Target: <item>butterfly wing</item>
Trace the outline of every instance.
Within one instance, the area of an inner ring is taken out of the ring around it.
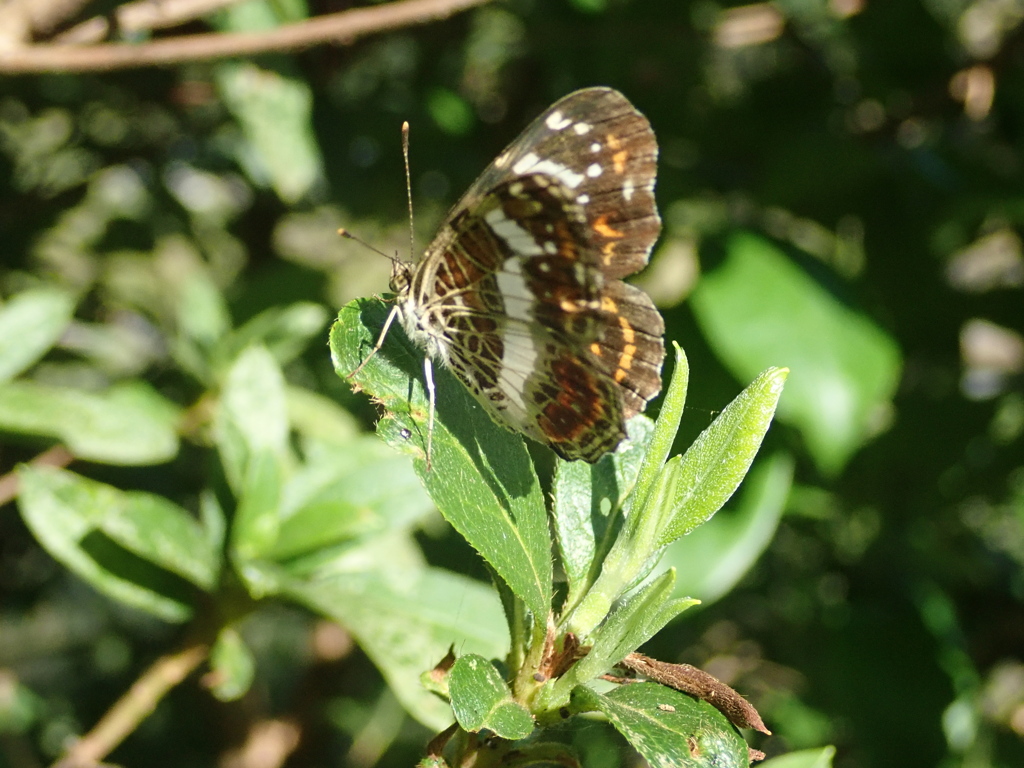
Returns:
[[[470,187],[452,211],[464,210],[505,180],[535,174],[553,176],[575,193],[574,198],[582,207],[591,231],[591,239],[602,255],[602,270],[609,276],[619,278],[632,274],[646,265],[652,247],[660,232],[661,224],[654,197],[658,150],[656,138],[647,119],[618,91],[604,86],[577,90],[555,102],[502,151]]]
[[[496,420],[552,447],[562,458],[596,461],[625,437],[625,423],[661,390],[660,372],[664,354],[662,319],[645,293],[619,279],[644,265],[661,226],[652,197],[657,148],[651,127],[623,96],[610,89],[596,88],[572,93],[549,108],[489,166],[453,210],[415,271],[410,293],[421,333],[431,336],[444,359]]]

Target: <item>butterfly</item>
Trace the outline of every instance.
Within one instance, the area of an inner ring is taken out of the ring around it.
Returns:
[[[640,412],[661,389],[664,322],[647,294],[622,280],[645,266],[661,226],[653,195],[658,145],[648,121],[619,91],[597,86],[570,93],[546,109],[484,170],[446,217],[422,258],[414,263],[395,261],[390,283],[396,299],[371,356],[379,349],[393,321],[398,318],[410,339],[426,352],[424,368],[430,406],[427,436],[427,462],[429,467],[435,403],[431,359],[450,368],[496,422],[548,446],[564,459],[596,462],[626,438],[626,421]]]

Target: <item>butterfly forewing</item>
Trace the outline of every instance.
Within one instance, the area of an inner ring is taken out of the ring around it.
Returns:
[[[551,447],[564,458],[594,461],[617,447],[625,435],[625,422],[661,390],[660,371],[664,355],[662,319],[645,293],[619,280],[643,266],[661,227],[653,198],[657,145],[648,122],[620,93],[604,87],[570,93],[540,116],[487,168],[451,212],[398,298],[403,324],[411,337],[452,368],[495,420]]]
[[[552,105],[529,125],[491,164],[472,185],[453,210],[460,210],[507,178],[541,172],[556,177],[576,193],[603,257],[605,271],[614,278],[634,273],[646,265],[649,253],[660,232],[661,221],[655,205],[654,188],[658,150],[655,137],[648,121],[621,93],[609,88],[589,88],[572,93]]]

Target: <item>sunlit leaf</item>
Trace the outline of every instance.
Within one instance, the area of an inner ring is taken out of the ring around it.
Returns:
[[[225,337],[218,351],[219,355],[230,360],[247,347],[258,345],[266,348],[282,366],[290,362],[307,348],[313,338],[321,334],[329,318],[327,310],[321,305],[310,302],[299,302],[286,306],[273,307],[257,315],[233,332]]]
[[[326,547],[337,546],[357,538],[381,533],[390,528],[408,527],[432,511],[435,507],[425,492],[408,459],[395,452],[374,436],[364,434],[341,443],[321,447],[310,452],[305,463],[285,482],[280,503],[280,529],[268,557],[279,560],[297,557]]]
[[[277,363],[265,348],[251,346],[241,354],[229,371],[220,399],[215,422],[215,430],[221,461],[233,488],[240,489],[248,471],[248,464],[255,455],[264,453],[283,461],[287,453],[288,422],[284,378]]]
[[[669,570],[617,604],[606,620],[590,637],[592,646],[588,654],[574,665],[566,676],[556,682],[544,704],[549,707],[561,707],[564,703],[561,697],[567,697],[576,685],[587,682],[610,671],[612,667],[660,631],[668,622],[700,601],[693,599],[671,599],[676,578],[674,572]]]
[[[583,686],[574,691],[573,701],[578,707],[602,711],[653,768],[747,768],[749,764],[747,745],[723,715],[707,703],[654,683],[636,683],[620,686],[605,696]]]
[[[281,521],[280,508],[283,481],[281,465],[277,457],[269,451],[261,450],[251,453],[245,467],[246,473],[238,490],[238,503],[231,531],[232,549],[236,562],[265,557],[276,544]]]
[[[313,98],[309,87],[297,72],[275,70],[249,61],[220,62],[215,68],[215,76],[221,98],[238,121],[248,144],[248,152],[238,157],[248,168],[250,178],[257,184],[270,186],[285,203],[294,203],[306,196],[323,177],[323,161],[311,123]]]
[[[836,751],[835,747],[829,746],[824,748],[810,749],[787,753],[758,764],[758,768],[831,768]]]
[[[422,383],[422,356],[395,323],[380,350],[352,380],[383,404],[387,412],[378,424],[378,431],[387,442],[415,455],[416,469],[438,509],[460,534],[468,540],[535,615],[546,616],[550,609],[552,573],[547,517],[540,486],[522,439],[493,423],[460,382],[439,366],[435,367],[437,410],[432,443],[432,468],[427,470],[425,456],[428,426],[428,403]],[[345,378],[369,355],[387,315],[387,308],[379,301],[361,300],[343,307],[330,336],[336,371]]]
[[[64,291],[53,288],[40,288],[16,294],[0,306],[0,382],[10,380],[39,360],[59,339],[71,320],[75,304],[73,297]]]
[[[53,439],[65,444],[74,456],[101,463],[125,465],[147,465],[168,461],[177,454],[179,442],[176,429],[179,409],[142,382],[135,381],[114,387],[104,392],[92,392],[19,380],[0,385],[0,430]]]
[[[503,738],[515,740],[524,738],[532,732],[534,724],[528,711],[512,699],[511,691],[495,667],[487,659],[475,654],[467,654],[459,657],[450,671],[448,685],[453,710],[460,725],[468,731],[477,732],[486,729]]]
[[[671,518],[661,532],[659,543],[666,544],[692,531],[709,519],[729,499],[745,476],[772,421],[787,375],[785,369],[769,369],[760,375],[730,403],[707,429],[702,432],[682,457],[674,477],[670,497],[663,502],[671,506]],[[675,468],[671,464],[666,466],[666,472]]]
[[[313,92],[302,77],[301,70],[284,57],[259,62],[243,61],[220,62],[213,69],[221,98],[240,124],[248,145],[239,158],[249,172],[250,178],[258,184],[271,186],[286,204],[296,202],[308,194],[323,178],[323,161],[312,125]],[[272,29],[286,23],[302,20],[308,16],[308,9],[303,2],[267,2],[263,0],[251,0],[245,3],[229,4],[211,18],[216,27],[224,31],[246,33]]]
[[[198,522],[188,513],[162,497],[142,492],[126,492],[57,468],[22,466],[19,470],[19,508],[34,536],[52,556],[106,595],[171,621],[183,621],[192,613],[191,598],[186,581],[206,590],[214,586],[220,559]]]
[[[792,482],[793,460],[786,454],[774,454],[755,462],[738,495],[711,519],[689,534],[675,541],[667,547],[661,561],[662,566],[673,566],[677,572],[677,585],[674,596],[697,596],[705,606],[728,592],[746,573],[772,540],[782,514]]]
[[[303,604],[338,621],[350,631],[387,680],[389,685],[412,717],[434,729],[446,727],[453,717],[449,706],[424,688],[419,681],[420,674],[436,665],[453,645],[466,653],[477,653],[488,658],[503,656],[508,651],[509,639],[503,611],[492,587],[445,570],[429,568],[417,571],[407,571],[400,582],[386,578],[384,573],[327,572],[321,577],[295,580],[286,584],[285,592]],[[376,567],[380,569],[391,566],[378,560]]]
[[[703,276],[691,299],[692,309],[716,352],[739,379],[746,382],[768,366],[787,366],[792,372],[787,395],[779,409],[779,418],[799,428],[821,470],[837,473],[859,447],[885,425],[901,369],[901,356],[894,340],[864,313],[852,308],[810,277],[767,240],[750,234],[737,234],[729,240],[725,262]]]
[[[565,602],[566,608],[574,605],[579,595],[589,584],[594,575],[591,570],[596,557],[610,546],[625,497],[631,491],[653,431],[653,421],[640,414],[627,424],[628,438],[615,452],[604,457],[596,464],[558,460],[553,491],[553,508],[552,521],[557,537],[561,561],[570,589]]]
[[[216,641],[211,649],[209,661],[212,673],[211,689],[216,697],[222,701],[233,701],[242,697],[249,689],[255,676],[255,659],[244,641],[236,631],[230,628],[225,628],[219,633]]]

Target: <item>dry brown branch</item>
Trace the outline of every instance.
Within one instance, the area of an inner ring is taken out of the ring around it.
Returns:
[[[270,52],[295,51],[326,43],[349,44],[359,37],[446,18],[465,9],[484,4],[491,0],[401,0],[386,5],[355,9],[323,16],[264,32],[244,33],[215,33],[168,38],[143,44],[104,44],[88,46],[53,45],[36,45],[0,52],[0,73],[15,74],[52,71],[69,72],[98,71],[171,64],[228,57],[241,57]]]
[[[253,723],[243,744],[222,755],[218,762],[219,768],[280,768],[299,745],[301,734],[300,726],[293,721],[282,719],[263,720]]]
[[[56,445],[32,459],[29,463],[35,466],[49,466],[64,467],[71,463],[75,457],[64,445]],[[14,470],[0,477],[0,507],[16,497],[18,490],[18,477]]]
[[[75,16],[90,0],[10,0],[0,7],[0,31],[3,37],[5,47],[19,42],[25,43],[35,34],[47,34],[57,27],[63,22]]]
[[[216,10],[238,3],[241,0],[138,0],[118,6],[113,13],[117,27],[121,32],[134,33],[174,27],[202,17]],[[107,16],[95,16],[54,37],[53,42],[61,44],[74,44],[78,45],[96,43],[110,35],[112,24]]]
[[[153,711],[159,701],[174,687],[179,684],[207,658],[209,647],[202,644],[195,644],[177,653],[162,657],[154,663],[108,711],[91,731],[75,743],[63,758],[54,764],[54,768],[79,768],[94,767],[115,748]]]
[[[133,32],[172,27],[199,18],[219,9],[238,3],[240,0],[138,0],[118,7],[115,13],[119,26],[122,30]]]
[[[95,44],[105,39],[110,31],[109,21],[103,17],[93,17],[51,38],[50,45],[80,45]]]
[[[670,687],[705,701],[719,710],[736,726],[742,728],[752,728],[767,735],[771,735],[756,709],[737,692],[708,673],[690,665],[665,662],[637,653],[631,653],[618,665],[642,675],[648,679]]]

